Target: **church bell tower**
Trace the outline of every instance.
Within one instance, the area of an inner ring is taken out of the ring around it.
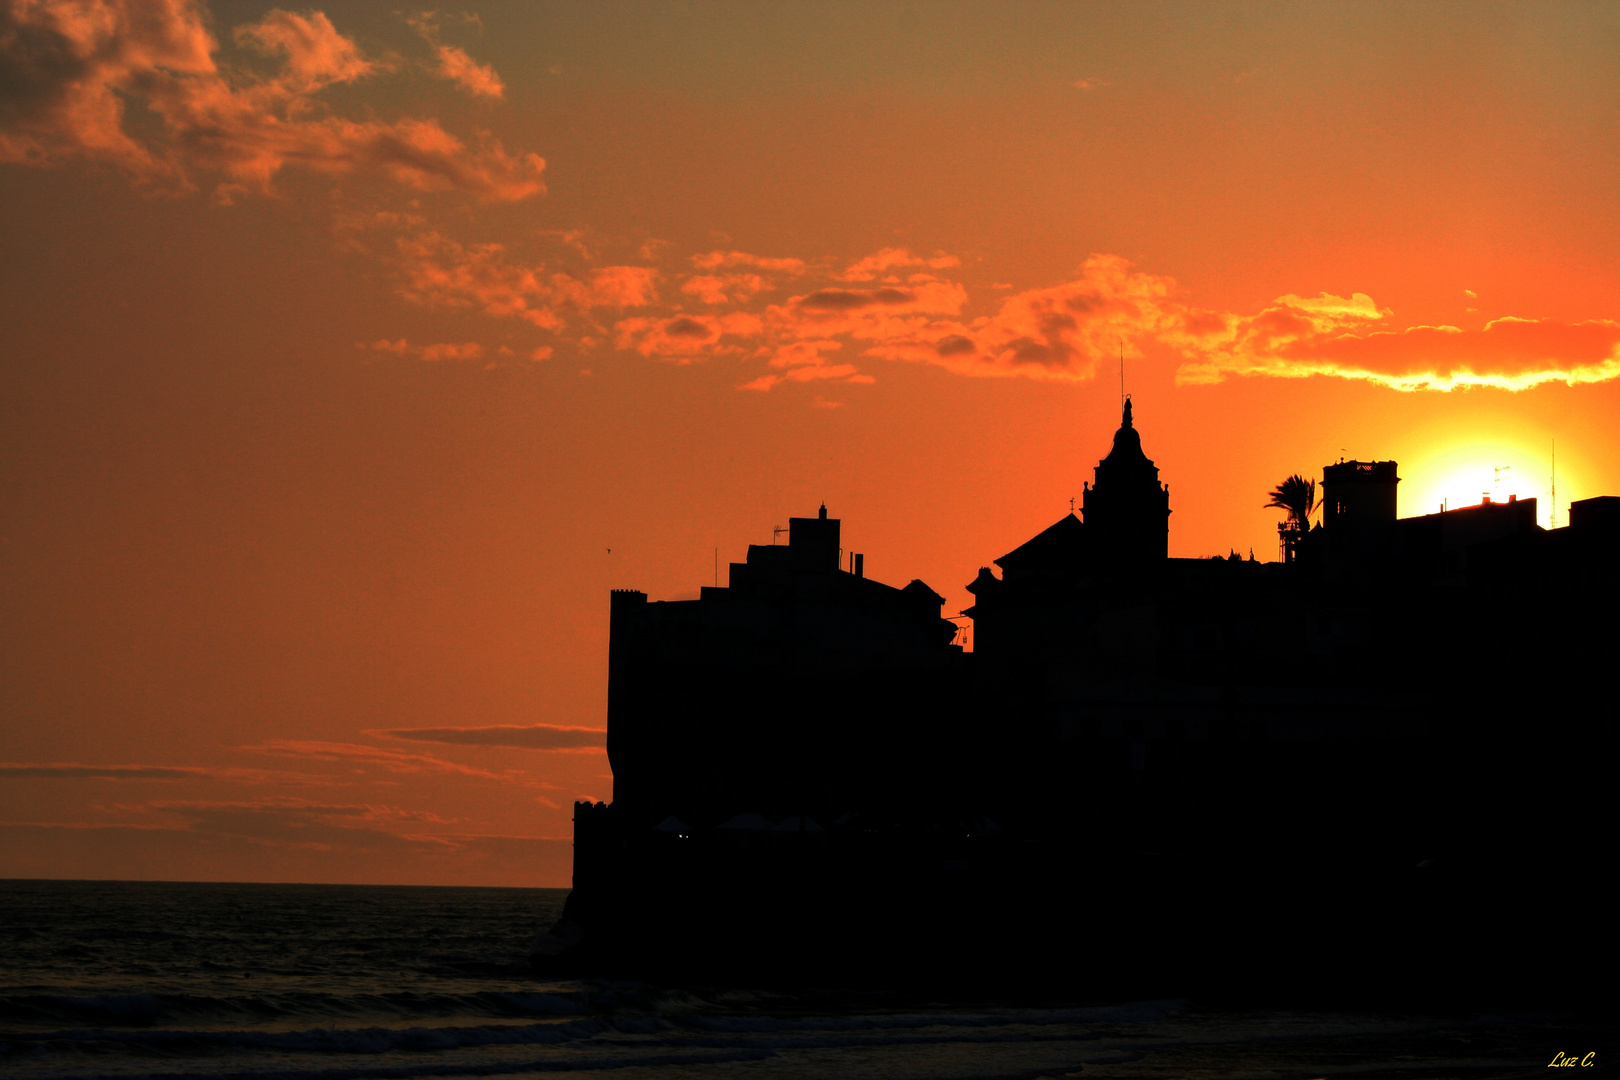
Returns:
[[[1094,482],[1084,489],[1081,513],[1096,556],[1113,566],[1140,566],[1160,563],[1168,557],[1168,517],[1170,513],[1168,487],[1159,482],[1157,466],[1143,453],[1139,431],[1134,428],[1130,397],[1123,402],[1121,427],[1115,433],[1111,450],[1096,466]]]

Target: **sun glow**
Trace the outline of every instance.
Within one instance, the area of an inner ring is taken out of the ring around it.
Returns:
[[[1537,523],[1543,527],[1567,525],[1569,502],[1587,495],[1572,457],[1559,461],[1556,507],[1552,499],[1553,469],[1550,446],[1534,448],[1510,440],[1484,440],[1454,445],[1401,465],[1400,516],[1413,516],[1477,505],[1487,498],[1494,502],[1537,498]]]

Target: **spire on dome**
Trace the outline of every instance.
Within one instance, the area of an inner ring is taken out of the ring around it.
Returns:
[[[1135,429],[1131,397],[1122,395],[1122,423],[1114,434],[1111,450],[1096,466],[1094,482],[1085,490],[1082,508],[1084,524],[1093,537],[1094,550],[1117,562],[1130,562],[1141,558],[1162,559],[1167,556],[1169,506],[1167,488],[1159,481],[1157,468],[1143,451],[1141,433]]]

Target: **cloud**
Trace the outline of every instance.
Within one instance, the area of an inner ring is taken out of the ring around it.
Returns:
[[[861,374],[852,363],[827,363],[821,353],[842,349],[842,343],[835,340],[808,340],[789,342],[771,349],[770,367],[786,369],[779,374],[767,374],[743,384],[740,389],[766,391],[785,382],[814,382],[828,380],[839,380],[851,383],[872,383],[872,377]]]
[[[904,248],[885,248],[850,265],[840,276],[844,281],[868,281],[898,268],[907,267],[926,267],[934,269],[943,269],[960,266],[960,259],[942,253],[931,258],[917,257]]]
[[[189,834],[211,840],[231,839],[257,847],[346,854],[377,853],[414,856],[463,852],[475,855],[516,848],[531,851],[568,842],[547,837],[513,835],[478,826],[482,823],[443,816],[435,812],[382,803],[330,803],[287,797],[244,800],[160,800],[115,808],[122,820],[110,822],[3,822],[0,827],[33,829],[90,830],[123,829],[148,833]]]
[[[476,360],[483,357],[484,349],[481,344],[474,342],[464,343],[441,343],[424,345],[419,348],[418,355],[425,361],[445,361]]]
[[[483,22],[476,14],[465,13],[458,17],[439,12],[427,11],[408,17],[406,21],[421,37],[432,45],[437,63],[434,73],[437,77],[456,83],[473,96],[500,99],[504,94],[504,84],[492,66],[478,64],[463,49],[442,43],[440,39],[441,25],[447,21],[457,21],[481,31]]]
[[[775,348],[771,355],[770,366],[778,368],[794,368],[804,365],[818,365],[823,363],[821,352],[834,351],[842,349],[842,343],[835,340],[805,340],[786,343]]]
[[[364,882],[379,884],[411,884],[426,880],[467,885],[567,886],[571,863],[570,838],[524,834],[522,828],[475,821],[410,821],[408,811],[392,820],[377,813],[379,807],[264,806],[243,803],[172,807],[148,810],[140,821],[0,821],[0,842],[12,867],[25,877],[132,878],[174,875],[176,868],[207,866],[215,876],[235,880]]]
[[[406,300],[428,307],[475,307],[490,315],[519,317],[541,327],[560,327],[561,321],[548,304],[554,295],[541,267],[528,267],[508,262],[503,244],[463,245],[433,230],[398,239],[397,245],[403,279],[399,292]]]
[[[1126,260],[1101,254],[1085,261],[1080,278],[1053,287],[1027,290],[1005,298],[994,314],[965,323],[952,320],[933,320],[916,325],[914,334],[893,337],[867,350],[871,355],[935,364],[960,374],[990,376],[1007,375],[1066,380],[1091,378],[1098,360],[1117,354],[1124,339],[1158,334],[1170,329],[1179,313],[1171,298],[1173,282],[1132,271]]]
[[[72,763],[0,763],[0,778],[94,779],[133,780],[171,780],[204,779],[217,775],[215,771],[196,767],[136,765],[107,765],[97,766]]]
[[[861,289],[830,284],[765,309],[762,354],[776,367],[797,355],[806,366],[745,381],[741,388],[764,391],[787,382],[839,378],[846,367],[825,363],[820,355],[842,339],[862,346],[863,357],[932,364],[966,376],[1085,381],[1122,351],[1139,358],[1149,355],[1171,357],[1183,384],[1210,383],[1233,377],[1332,377],[1369,381],[1397,390],[1450,390],[1474,385],[1519,390],[1550,382],[1588,383],[1620,378],[1620,324],[1607,319],[1575,323],[1502,317],[1475,331],[1442,326],[1392,327],[1394,313],[1364,293],[1285,294],[1252,315],[1202,308],[1188,301],[1173,278],[1139,271],[1119,256],[1100,254],[1088,257],[1075,280],[1007,295],[991,314],[964,318],[970,296],[960,283],[918,273],[901,283]],[[851,265],[874,275],[900,262],[899,249],[888,249]],[[818,342],[814,354],[783,347]]]
[[[785,382],[810,382],[831,379],[870,383],[874,381],[870,376],[862,376],[853,364],[817,364],[791,369],[780,375],[765,375],[742,385],[741,389],[765,391]]]
[[[235,767],[205,766],[178,766],[135,764],[89,765],[78,763],[10,763],[0,763],[0,779],[40,779],[140,781],[221,780],[244,784],[268,784],[306,787],[331,785],[331,777],[308,773]]]
[[[358,348],[398,355],[413,355],[425,361],[471,361],[481,359],[485,354],[484,346],[476,342],[452,343],[439,343],[413,346],[404,338],[393,340],[384,338],[370,343],[364,342],[356,343]]]
[[[757,274],[746,273],[719,275],[695,275],[688,278],[681,286],[681,292],[695,296],[704,303],[714,305],[746,301],[769,286],[766,280]]]
[[[1517,391],[1556,381],[1570,385],[1603,382],[1620,377],[1620,322],[1599,319],[1575,323],[1507,317],[1491,321],[1478,331],[1446,326],[1415,326],[1396,331],[1339,332],[1343,328],[1323,332],[1258,334],[1229,353],[1182,366],[1183,382],[1214,381],[1228,374],[1297,377],[1324,375],[1374,382],[1398,390],[1450,390],[1478,385]]]
[[[331,84],[355,81],[374,72],[375,65],[363,58],[354,42],[340,35],[324,13],[295,14],[277,9],[272,11],[259,23],[240,27],[233,33],[237,44],[254,47],[267,54],[280,54],[287,61],[282,83],[290,90],[307,93],[319,90]]]
[[[540,327],[554,330],[563,327],[565,310],[584,311],[599,307],[638,307],[656,302],[658,273],[654,268],[624,265],[594,267],[582,279],[563,272],[549,272],[542,264],[528,265],[512,261],[504,244],[463,244],[432,230],[398,238],[395,245],[402,280],[398,291],[406,300],[427,307],[474,308],[493,316],[518,318]]]
[[[1319,330],[1330,331],[1342,323],[1360,320],[1373,321],[1382,319],[1393,314],[1389,309],[1380,308],[1367,294],[1355,293],[1349,298],[1340,297],[1324,292],[1315,297],[1306,298],[1290,294],[1277,298],[1274,304],[1316,319],[1315,325]]]
[[[435,49],[439,64],[436,72],[440,77],[455,83],[474,96],[501,99],[504,95],[504,83],[492,66],[478,63],[460,48],[440,44]]]
[[[657,301],[655,283],[659,275],[653,268],[625,265],[598,267],[589,272],[589,287],[575,286],[568,293],[568,299],[582,307],[604,306],[633,307],[644,306]]]
[[[886,248],[848,263],[765,257],[721,249],[690,257],[700,272],[684,276],[671,303],[659,297],[660,272],[648,266],[601,266],[566,274],[514,260],[501,244],[464,245],[431,230],[399,238],[402,296],[424,306],[479,309],[490,315],[523,319],[587,348],[597,346],[604,331],[591,312],[603,307],[650,309],[612,323],[612,344],[645,357],[686,364],[723,356],[765,361],[766,368],[740,378],[738,388],[762,393],[788,384],[871,383],[867,361],[923,363],[968,377],[1010,377],[1072,382],[1091,380],[1121,354],[1173,364],[1181,384],[1214,383],[1230,378],[1331,377],[1370,381],[1398,390],[1447,390],[1470,386],[1522,389],[1554,381],[1576,384],[1620,378],[1620,324],[1603,319],[1575,323],[1503,317],[1475,331],[1445,326],[1397,326],[1394,313],[1365,292],[1286,293],[1253,313],[1199,307],[1169,276],[1144,272],[1116,254],[1094,254],[1064,283],[983,297],[994,305],[977,313],[965,283],[942,275],[960,263],[948,254],[920,257],[903,248]],[[402,353],[413,350],[407,342],[383,339],[368,348]],[[771,275],[787,273],[795,293],[782,300]]]
[[[905,286],[888,285],[872,289],[854,289],[837,286],[821,288],[767,308],[766,319],[770,334],[777,340],[827,339],[845,336],[861,341],[889,344],[913,342],[929,339],[935,325],[955,326],[954,318],[968,301],[966,289],[958,283],[916,274]],[[868,348],[867,355],[881,355],[881,348]]]
[[[615,346],[621,349],[633,350],[646,357],[674,360],[681,363],[689,363],[698,358],[742,350],[736,342],[726,342],[726,338],[745,338],[757,336],[762,331],[762,323],[758,316],[738,312],[720,316],[682,314],[665,318],[640,317],[622,320],[615,325]]]
[[[544,160],[533,154],[511,156],[492,136],[480,135],[470,145],[430,119],[355,120],[336,115],[315,95],[332,85],[356,82],[381,71],[320,12],[297,14],[276,10],[231,35],[239,46],[279,60],[280,71],[267,76],[217,63],[218,44],[199,5],[189,0],[39,0],[0,7],[0,160],[45,167],[76,159],[114,166],[145,185],[185,190],[196,172],[218,173],[215,196],[226,203],[247,192],[267,192],[279,171],[291,165],[329,174],[364,173],[381,175],[415,190],[459,190],[505,202],[543,193]],[[126,122],[126,105],[136,105],[153,120],[136,134]]]
[[[778,258],[762,257],[734,250],[726,251],[715,250],[704,254],[694,255],[691,259],[692,265],[701,270],[710,270],[721,268],[747,267],[752,269],[796,273],[804,272],[807,263],[797,258]]]
[[[156,800],[145,805],[153,809],[173,811],[223,811],[236,813],[281,815],[289,813],[335,817],[361,822],[407,822],[442,824],[452,824],[456,819],[447,819],[429,811],[404,809],[381,804],[343,804],[321,803],[293,797],[269,797],[255,800]]]
[[[393,849],[456,844],[455,834],[445,835],[449,827],[460,825],[463,833],[466,825],[432,812],[374,803],[325,803],[290,797],[268,797],[249,800],[159,800],[115,808],[124,820],[100,827],[142,828],[234,838],[257,845],[321,851]],[[54,827],[96,827],[102,823],[58,825]]]
[[[307,740],[268,740],[260,744],[242,747],[245,751],[269,755],[310,759],[331,762],[353,761],[380,766],[393,773],[453,773],[495,780],[511,780],[512,776],[420,754],[412,754],[366,745]]]
[[[404,740],[459,745],[486,746],[569,751],[596,751],[604,748],[606,731],[599,729],[538,724],[529,726],[499,725],[476,727],[459,727],[384,729],[368,730],[365,734]]]

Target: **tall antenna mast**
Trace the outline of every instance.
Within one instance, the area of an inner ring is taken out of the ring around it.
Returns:
[[[1552,440],[1551,465],[1551,493],[1550,497],[1551,505],[1549,509],[1549,529],[1556,529],[1556,512],[1557,504],[1556,481],[1556,440],[1554,436]]]
[[[1123,358],[1123,346],[1122,339],[1117,339],[1119,346],[1119,366],[1120,374],[1121,404],[1122,410],[1125,402],[1125,388]]]

